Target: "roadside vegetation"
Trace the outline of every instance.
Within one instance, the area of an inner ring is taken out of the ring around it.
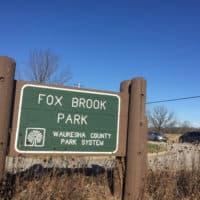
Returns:
[[[60,169],[56,168],[46,169],[40,167],[37,169],[32,168],[31,170],[13,175],[9,174],[7,176],[0,184],[0,200],[7,200],[11,199],[16,200],[34,200],[36,199],[41,200],[45,199],[46,200],[121,200],[119,194],[119,187],[116,191],[116,185],[120,183],[122,177],[117,175],[111,169],[93,172],[88,169]],[[190,170],[186,170],[186,169],[174,171],[169,169],[163,170],[159,169],[155,170],[148,169],[145,191],[145,196],[144,200],[200,200],[200,167]],[[115,172],[120,171],[119,169],[115,169]]]
[[[200,198],[200,170],[186,171],[188,170],[174,171],[156,171],[154,172],[150,170],[148,172],[146,187],[145,196],[145,200],[199,200]]]
[[[103,200],[120,200],[120,198],[113,195],[110,187],[108,182],[108,178],[106,173],[95,176],[87,176],[81,173],[76,174],[76,173],[70,175],[68,174],[55,174],[49,173],[42,177],[38,178],[22,177],[18,176],[13,180],[9,179],[5,181],[0,184],[0,200],[6,199],[23,200],[36,200],[34,199],[43,200]],[[165,171],[158,171],[154,172],[150,170],[148,172],[146,185],[145,192],[145,200],[200,200],[200,171],[179,171],[175,172]]]
[[[38,171],[37,173],[30,171],[27,173],[15,175],[8,174],[6,178],[0,184],[0,199],[3,200],[13,199],[14,200],[69,200],[103,200],[107,199],[112,200],[118,200],[118,198],[113,195],[112,186],[112,181],[110,181],[111,175],[110,177],[109,171],[105,171],[102,173],[97,174],[91,173],[84,171],[78,171],[74,170],[64,171],[60,169],[49,169],[42,173]]]
[[[147,146],[148,150],[148,153],[158,153],[163,152],[167,150],[167,148],[165,144],[160,144],[148,143],[148,148]]]

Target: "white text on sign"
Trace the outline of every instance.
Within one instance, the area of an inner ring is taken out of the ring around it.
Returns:
[[[52,105],[54,106],[58,106],[56,105],[61,106],[62,106],[62,102],[63,96],[49,95],[44,94],[40,93],[38,96],[38,104],[39,104],[43,101],[45,101],[47,105],[52,106]]]
[[[89,99],[81,98],[73,97],[72,100],[72,107],[75,108],[85,108],[89,109],[102,110],[106,110],[106,103],[107,103],[106,101],[94,99],[93,101],[93,99]]]
[[[87,125],[87,117],[88,117],[87,115],[77,114],[70,114],[58,113],[57,116],[57,122],[58,124],[62,122],[64,122],[66,124],[81,125]]]

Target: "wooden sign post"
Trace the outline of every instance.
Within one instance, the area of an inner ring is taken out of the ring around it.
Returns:
[[[136,78],[131,81],[129,88],[130,96],[129,103],[129,107],[128,130],[127,142],[126,165],[126,173],[125,182],[124,195],[123,200],[142,200],[144,193],[144,188],[146,171],[147,149],[146,151],[147,143],[147,121],[145,115],[145,111],[146,89],[146,81],[142,78]]]
[[[1,180],[4,174],[5,163],[7,151],[8,138],[11,119],[11,118],[12,96],[14,83],[14,79],[15,63],[11,58],[5,57],[0,56],[0,178]]]

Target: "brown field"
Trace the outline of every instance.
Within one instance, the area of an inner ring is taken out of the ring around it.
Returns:
[[[40,178],[30,179],[17,177],[14,182],[14,185],[10,186],[5,184],[1,185],[1,192],[0,199],[27,200],[36,200],[34,199],[43,200],[110,200],[120,200],[120,198],[113,195],[112,191],[108,183],[107,176],[106,174],[95,176],[86,176],[82,174],[64,175],[56,175],[52,176],[50,174]],[[145,200],[200,200],[200,174],[198,171],[194,172],[188,172],[184,171],[176,172],[170,172],[164,171],[160,172],[156,172],[149,171],[145,190]]]
[[[105,199],[114,200],[120,199],[113,195],[113,186],[112,175],[111,171],[105,171],[102,173],[95,174],[91,174],[87,172],[79,171],[71,171],[65,172],[61,170],[57,170],[51,169],[51,170],[40,173],[28,172],[28,174],[20,174],[16,176],[8,175],[6,179],[0,183],[0,199],[27,200],[90,200],[107,200]]]
[[[114,186],[112,181],[116,182],[120,181],[117,177],[112,177],[112,175],[105,171],[104,173],[88,175],[81,172],[75,172],[67,173],[52,171],[50,171],[42,175],[35,174],[31,176],[31,174],[28,175],[8,176],[6,181],[1,182],[0,187],[0,199],[3,200],[9,199],[18,200],[89,200],[120,200],[120,197],[116,195],[116,191],[114,191]],[[144,197],[144,200],[200,200],[200,171],[185,171],[187,170],[179,171],[156,171],[156,173],[149,169],[147,177]]]
[[[121,173],[124,169],[124,164],[117,166],[114,170],[109,169],[97,168],[99,170],[93,171],[87,168],[77,169],[66,169],[52,168],[48,169],[40,167],[35,170],[33,167],[26,171],[14,175],[8,174],[5,180],[1,181],[0,186],[0,200],[7,200],[11,199],[16,200],[78,200],[121,200],[120,195],[121,193],[120,188],[124,175],[125,174]],[[147,157],[149,160],[148,170],[145,187],[144,200],[200,200],[200,146],[197,145],[172,143],[164,143],[167,147],[167,152]],[[179,135],[171,135],[170,140],[175,141]]]
[[[179,138],[181,134],[165,134],[168,138],[170,141],[174,142],[178,142],[178,138]]]

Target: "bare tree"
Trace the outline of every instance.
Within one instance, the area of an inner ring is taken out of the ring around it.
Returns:
[[[62,72],[60,68],[59,70],[58,63],[58,56],[54,53],[48,49],[49,50],[35,50],[31,52],[30,51],[29,59],[29,63],[30,71],[28,72],[30,80],[35,82],[44,83],[54,84],[63,85],[71,79],[71,73],[69,69],[69,68],[62,69]]]
[[[195,129],[192,125],[190,121],[182,121],[184,122],[180,122],[179,125],[180,129],[179,127],[179,132],[182,133],[183,133],[194,130]]]
[[[159,132],[163,130],[165,128],[169,128],[175,126],[176,124],[177,123],[173,112],[169,112],[167,108],[163,106],[155,106],[152,111],[147,113],[149,125],[157,131]]]

